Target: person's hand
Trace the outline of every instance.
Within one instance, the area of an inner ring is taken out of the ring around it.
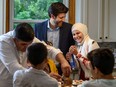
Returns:
[[[60,54],[57,54],[56,59],[61,65],[61,67],[62,71],[65,76],[69,76],[71,72],[71,68],[68,62],[64,57],[62,53],[58,53]]]
[[[69,60],[71,59],[71,55],[70,52],[67,52],[66,56],[66,60],[70,61]]]
[[[54,78],[58,81],[61,82],[62,80],[62,78],[59,74],[51,72],[52,73],[49,73],[50,76]]]
[[[64,76],[69,77],[71,72],[71,68],[68,62],[66,61],[61,64],[62,71]]]
[[[70,54],[78,55],[76,54],[78,54],[77,47],[74,45],[72,45],[69,49]]]

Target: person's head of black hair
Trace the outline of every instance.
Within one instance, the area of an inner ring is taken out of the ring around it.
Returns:
[[[33,40],[34,38],[34,33],[33,29],[31,25],[27,23],[21,23],[17,25],[15,30],[14,31],[14,38],[21,40],[25,42],[29,42]]]
[[[32,44],[28,46],[27,50],[26,54],[27,52],[27,57],[29,62],[33,65],[35,66],[42,63],[46,58],[47,60],[47,49],[45,45],[41,43],[32,43]]]
[[[94,70],[95,67],[99,69],[100,71],[101,72],[105,75],[111,74],[113,72],[114,62],[114,57],[113,53],[110,49],[106,48],[99,48],[94,50],[90,52],[89,52],[87,56],[91,63]]]
[[[62,3],[60,2],[55,2],[51,4],[48,10],[48,14],[50,18],[52,13],[56,18],[58,15],[58,14],[63,13],[67,13],[69,9]]]

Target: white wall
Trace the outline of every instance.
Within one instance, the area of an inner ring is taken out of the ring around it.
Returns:
[[[6,8],[5,4],[6,0],[0,0],[0,35],[4,33],[5,33],[5,11],[6,13],[5,8],[6,10],[5,6]]]
[[[113,37],[115,40],[116,37],[116,33],[115,35],[116,31],[113,30],[116,30],[116,0],[109,0],[109,27],[110,31],[109,32],[109,36],[111,36],[110,39],[112,39]],[[114,37],[115,37],[115,38],[114,38]]]
[[[116,42],[116,33],[115,35],[116,29],[115,30],[116,26],[116,0],[76,0],[76,17],[75,15],[76,22],[81,22],[87,25],[88,27],[89,36],[93,39],[99,42]]]

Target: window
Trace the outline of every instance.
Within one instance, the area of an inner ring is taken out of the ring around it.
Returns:
[[[6,0],[6,32],[8,32],[8,31],[13,29],[17,24],[23,22],[27,22],[31,24],[33,27],[34,23],[39,22],[41,22],[47,19],[48,18],[47,11],[49,5],[53,2],[59,1],[64,3],[68,8],[69,6],[69,13],[66,17],[66,21],[68,21],[68,22],[73,24],[74,23],[75,15],[74,17],[75,13],[74,15],[75,9],[74,11],[75,5],[75,0]],[[41,13],[43,15],[37,15]],[[36,5],[38,4],[39,6]],[[37,9],[42,9],[40,10]],[[10,6],[10,10],[9,8]],[[36,3],[37,2],[39,3]]]
[[[48,12],[46,11],[48,11],[48,7],[49,7],[51,3],[56,2],[63,2],[63,0],[11,0],[11,6],[10,13],[11,11],[10,16],[11,14],[10,19],[11,17],[10,22],[11,20],[10,27],[11,29],[15,28],[15,27],[18,23],[25,22],[30,23],[33,27],[36,22],[41,22],[49,18],[48,16]]]

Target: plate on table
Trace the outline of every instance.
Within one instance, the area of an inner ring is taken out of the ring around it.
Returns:
[[[83,80],[73,80],[73,81],[72,85],[74,86],[78,86],[76,85],[82,84]]]

